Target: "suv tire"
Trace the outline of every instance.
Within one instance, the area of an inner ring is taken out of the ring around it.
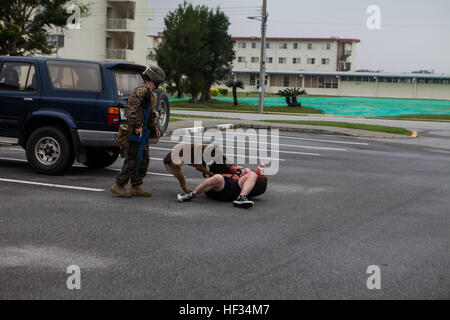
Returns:
[[[55,175],[71,168],[75,158],[74,152],[70,137],[67,132],[57,127],[52,127],[48,126],[39,128],[32,132],[27,141],[26,146],[26,157],[32,169],[39,173]]]
[[[164,90],[156,89],[155,91],[157,95],[157,111],[159,112],[160,118],[159,125],[161,136],[162,137],[167,129],[169,123],[170,113],[170,106],[168,97],[165,91]]]

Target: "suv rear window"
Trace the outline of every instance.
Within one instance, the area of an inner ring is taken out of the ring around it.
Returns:
[[[47,63],[51,84],[54,89],[69,90],[77,91],[98,92],[102,91],[102,84],[100,70],[100,66],[95,63],[76,62],[66,61],[50,61],[47,61]]]
[[[119,97],[128,97],[136,87],[144,84],[142,76],[140,72],[132,70],[114,70],[117,87]]]

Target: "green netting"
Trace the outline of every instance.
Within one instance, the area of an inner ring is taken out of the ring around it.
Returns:
[[[385,98],[342,97],[300,97],[299,99],[303,106],[316,108],[324,110],[325,114],[340,115],[349,115],[370,117],[371,116],[391,116],[411,114],[450,114],[450,101],[438,100],[393,99]],[[285,98],[281,97],[266,97],[264,101],[264,106],[286,106]],[[258,105],[258,97],[239,97],[238,100],[240,104],[254,105]],[[215,97],[216,100],[231,102],[233,101],[233,97]],[[173,100],[182,100],[180,99],[170,99]]]

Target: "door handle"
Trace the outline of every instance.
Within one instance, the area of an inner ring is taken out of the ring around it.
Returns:
[[[30,102],[34,101],[33,100],[33,98],[31,98],[27,97],[29,98],[24,98],[23,101]]]

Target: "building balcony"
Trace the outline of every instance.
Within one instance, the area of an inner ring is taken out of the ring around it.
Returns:
[[[106,49],[106,59],[115,60],[126,60],[127,58],[127,54],[126,49]]]
[[[126,30],[130,28],[131,21],[128,19],[107,19],[107,25],[106,27],[107,31],[121,30],[120,31]]]

